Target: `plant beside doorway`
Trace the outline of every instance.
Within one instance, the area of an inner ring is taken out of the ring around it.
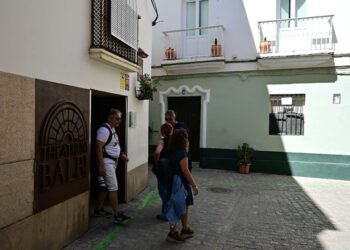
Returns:
[[[136,97],[140,100],[153,100],[153,92],[156,92],[157,90],[157,82],[153,80],[149,74],[145,73],[146,74],[141,74],[139,77],[139,85],[140,86],[136,87]]]
[[[251,163],[251,159],[253,155],[254,151],[255,150],[251,147],[250,147],[248,143],[243,143],[242,145],[238,146],[237,151],[237,155],[239,159],[238,162],[239,168],[239,172],[243,174],[248,174],[250,171]]]

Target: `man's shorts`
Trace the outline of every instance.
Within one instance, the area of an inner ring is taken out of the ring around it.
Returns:
[[[116,174],[116,164],[108,163],[103,164],[105,165],[106,172],[105,176],[101,177],[102,176],[98,176],[98,186],[100,190],[106,189],[109,191],[116,191],[118,190],[118,186]]]

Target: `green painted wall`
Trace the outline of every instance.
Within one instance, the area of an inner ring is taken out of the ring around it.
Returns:
[[[207,107],[207,142],[203,149],[232,150],[242,143],[247,142],[258,151],[296,153],[323,155],[350,155],[350,135],[349,131],[350,127],[350,76],[337,74],[333,69],[316,69],[293,70],[265,71],[241,73],[231,73],[212,75],[197,75],[181,77],[166,77],[160,78],[160,91],[164,91],[171,87],[178,88],[184,84],[190,88],[197,85],[204,89],[210,89],[210,101]],[[305,104],[304,111],[305,119],[304,136],[283,136],[269,135],[269,94],[305,94]],[[150,129],[150,144],[155,145],[159,138],[159,129],[162,117],[158,94],[150,104]],[[293,163],[295,173],[308,175],[302,169],[305,165]],[[341,93],[341,104],[332,104],[333,94]],[[229,163],[225,160],[221,160],[223,166]]]
[[[252,160],[251,172],[256,172],[287,175],[300,176],[346,180],[350,180],[350,155],[334,155],[316,154],[294,153],[278,152],[256,151]],[[238,160],[235,150],[211,149],[201,149],[200,155],[200,167],[214,169],[222,169],[238,171]]]

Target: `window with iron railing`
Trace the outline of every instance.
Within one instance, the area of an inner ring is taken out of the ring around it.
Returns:
[[[138,29],[138,18],[136,0],[92,0],[92,31],[91,48],[99,48],[104,49],[137,65]]]
[[[286,95],[270,95],[270,103],[269,126],[269,135],[304,135],[304,117],[305,95],[303,94],[290,94]]]

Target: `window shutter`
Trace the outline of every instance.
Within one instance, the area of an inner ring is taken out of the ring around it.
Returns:
[[[138,20],[137,7],[136,0],[111,0],[111,35],[115,37],[129,46],[136,50],[137,48],[137,30]]]

